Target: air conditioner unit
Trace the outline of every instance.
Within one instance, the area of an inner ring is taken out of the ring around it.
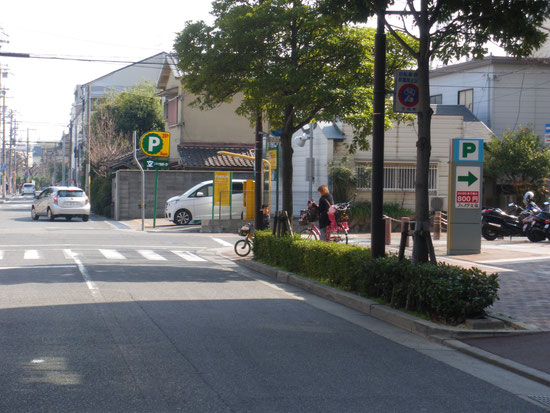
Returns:
[[[430,211],[448,211],[448,197],[436,196],[430,196],[429,199]]]

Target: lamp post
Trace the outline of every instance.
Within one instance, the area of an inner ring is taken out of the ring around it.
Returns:
[[[301,130],[308,135],[299,136],[295,138],[296,144],[300,147],[302,147],[306,144],[304,143],[309,140],[309,162],[307,171],[309,184],[308,193],[308,200],[311,200],[313,197],[313,187],[315,171],[314,167],[315,165],[313,157],[313,131],[315,126],[314,122],[310,124],[305,126]]]

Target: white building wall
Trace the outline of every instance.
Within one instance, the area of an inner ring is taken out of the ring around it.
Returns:
[[[461,70],[443,75],[432,76],[430,79],[430,96],[442,94],[442,104],[447,105],[454,105],[459,104],[458,97],[458,93],[462,90],[473,89],[473,114],[488,126],[491,127],[491,115],[490,111],[491,103],[491,85],[492,79],[489,67],[485,66],[466,70]]]

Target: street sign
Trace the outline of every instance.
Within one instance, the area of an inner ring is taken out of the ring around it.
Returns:
[[[394,112],[399,113],[415,113],[418,111],[419,101],[418,72],[409,70],[410,71],[399,71],[395,73],[394,90]]]
[[[141,162],[144,168],[144,169],[151,170],[165,170],[169,169],[169,161],[165,160],[145,159],[141,161]]]
[[[170,133],[164,132],[151,131],[146,133],[141,137],[140,144],[141,148],[145,154],[149,156],[162,157],[169,157],[170,143]]]
[[[5,164],[2,164],[0,168],[0,170],[4,170],[8,168],[7,167]]]
[[[483,145],[484,141],[481,139],[454,139],[454,152],[453,162],[483,162]]]
[[[476,209],[480,207],[481,171],[481,167],[477,166],[456,166],[456,178],[455,189],[456,193],[455,198],[455,207],[465,209]]]

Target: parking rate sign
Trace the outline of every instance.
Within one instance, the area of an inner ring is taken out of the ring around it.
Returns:
[[[153,132],[148,132],[143,135],[140,142],[140,145],[143,152],[149,156],[164,157],[169,157],[170,141],[170,133],[165,132],[161,132],[151,131]]]

